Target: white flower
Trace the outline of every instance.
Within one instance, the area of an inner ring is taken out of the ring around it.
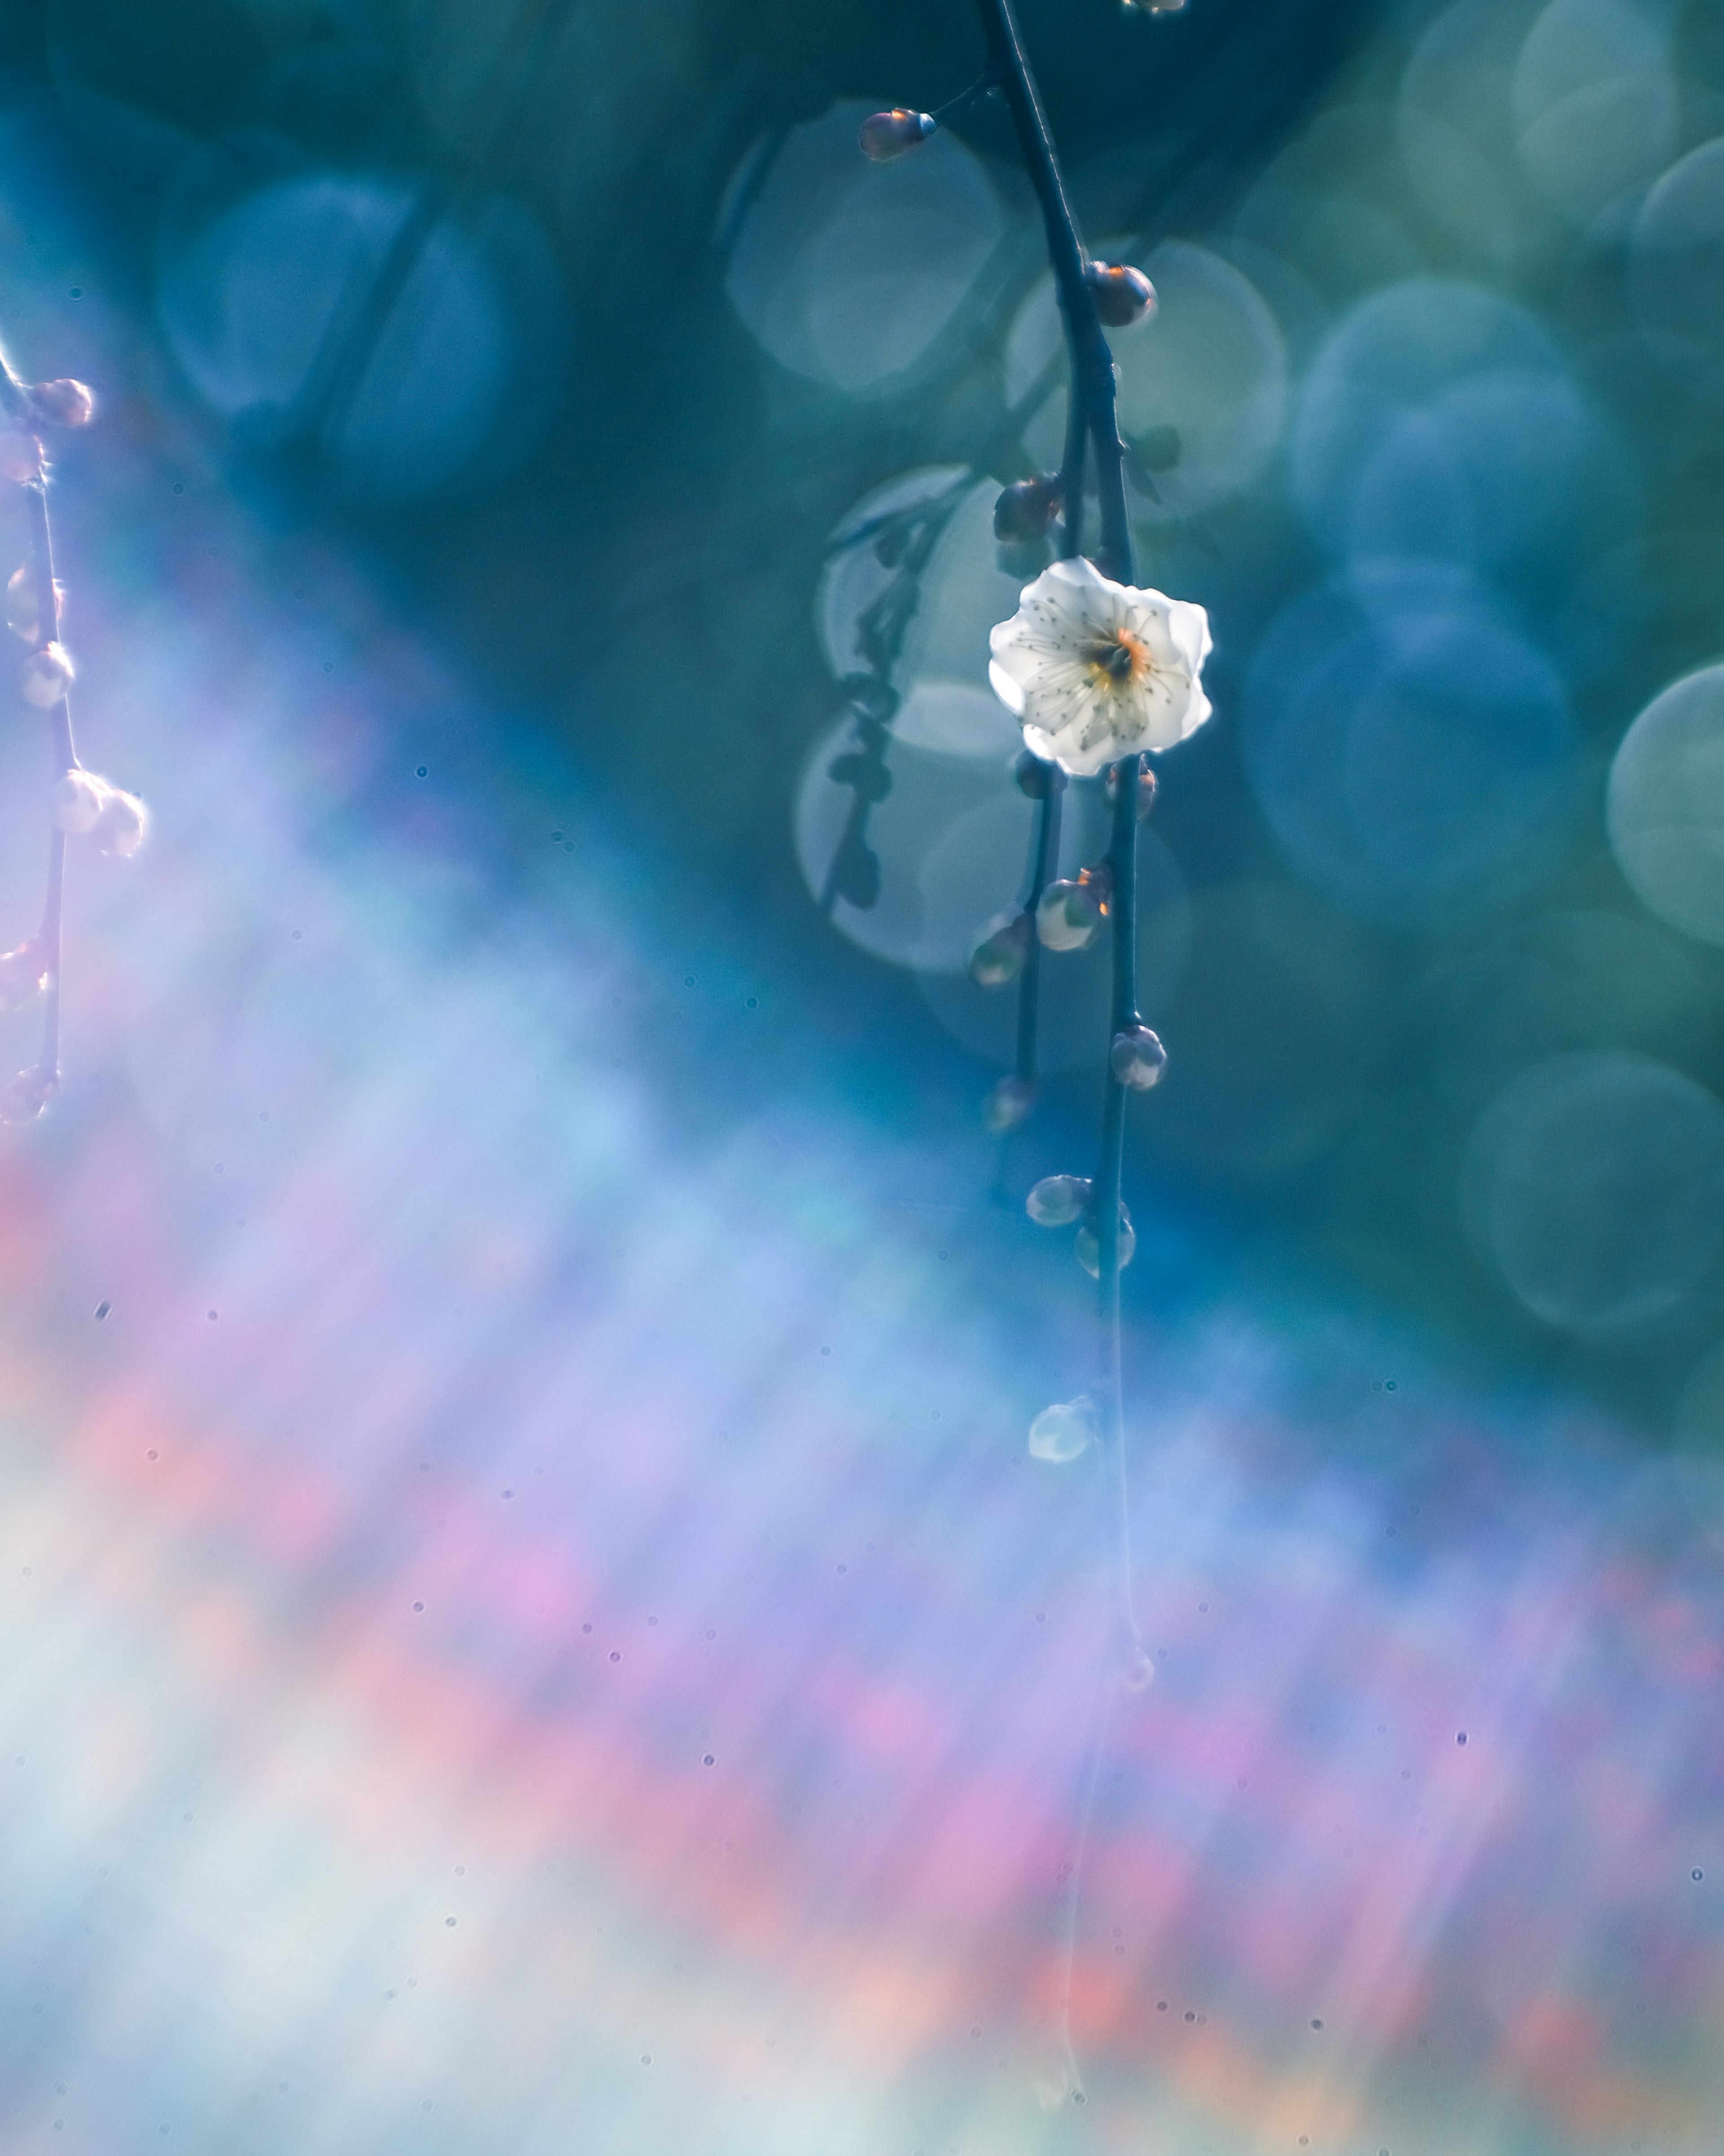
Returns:
[[[1125,755],[1168,748],[1190,735],[1211,713],[1200,682],[1201,668],[1211,649],[1206,611],[1195,603],[1172,600],[1157,592],[1114,583],[1080,557],[1057,561],[1023,592],[1018,612],[992,631],[990,680],[1001,701],[1021,720],[1027,747],[1076,776],[1092,775]]]

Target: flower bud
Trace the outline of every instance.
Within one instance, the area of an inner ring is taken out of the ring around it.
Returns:
[[[0,432],[0,475],[20,484],[41,478],[43,465],[42,446],[33,433],[13,425]]]
[[[1135,1090],[1149,1090],[1159,1083],[1167,1066],[1167,1054],[1157,1034],[1142,1024],[1135,1024],[1116,1033],[1111,1044],[1110,1061],[1113,1075],[1121,1086]]]
[[[863,153],[872,162],[887,162],[918,146],[935,131],[936,123],[929,114],[901,108],[872,114],[862,122],[859,131],[859,142]]]
[[[92,829],[95,844],[103,854],[127,860],[137,853],[147,834],[148,812],[143,802],[133,794],[109,786],[101,811]]]
[[[1085,267],[1085,275],[1094,293],[1097,313],[1107,327],[1125,328],[1147,318],[1157,305],[1156,292],[1149,279],[1135,268],[1091,260]]]
[[[1039,475],[1007,485],[997,499],[993,517],[995,538],[1004,544],[1019,543],[1044,536],[1061,500],[1061,483],[1056,475]]]
[[[969,963],[971,975],[978,985],[987,989],[1007,985],[1021,973],[1029,944],[1029,919],[1020,912],[997,914],[985,927],[972,949]]]
[[[80,767],[65,773],[54,788],[53,819],[60,829],[73,835],[85,834],[94,829],[105,810],[114,791],[103,778]]]
[[[32,941],[0,956],[0,1010],[16,1010],[33,1002],[46,986],[47,968],[40,947]]]
[[[1029,1217],[1038,1224],[1049,1227],[1064,1227],[1080,1219],[1090,1205],[1092,1186],[1089,1178],[1064,1174],[1044,1178],[1031,1188],[1025,1204]]]
[[[1126,12],[1141,12],[1151,13],[1173,13],[1182,11],[1187,3],[1187,0],[1125,0]]]
[[[1077,1458],[1094,1440],[1096,1435],[1096,1419],[1094,1402],[1089,1394],[1082,1394],[1070,1402],[1054,1404],[1043,1410],[1034,1420],[1029,1431],[1029,1449],[1032,1456],[1056,1465]]]
[[[38,1067],[21,1072],[0,1090],[0,1124],[16,1126],[33,1122],[41,1114],[59,1091],[59,1072]]]
[[[1153,1681],[1155,1671],[1153,1661],[1142,1645],[1135,1645],[1127,1651],[1121,1673],[1121,1681],[1127,1688],[1136,1691],[1146,1690]]]
[[[64,378],[34,385],[28,392],[32,415],[42,424],[68,429],[80,428],[89,424],[95,413],[95,398],[89,387],[74,379]]]
[[[59,642],[52,642],[36,651],[22,664],[19,678],[22,692],[27,701],[38,708],[49,709],[63,699],[74,675],[71,660]]]
[[[5,588],[4,617],[7,627],[23,641],[35,648],[41,641],[41,626],[33,575],[30,565],[24,562],[13,573]]]
[[[998,1081],[983,1102],[983,1116],[987,1127],[996,1135],[1003,1135],[1025,1122],[1034,1106],[1037,1090],[1033,1083],[1011,1075]]]
[[[1038,937],[1044,947],[1057,952],[1084,949],[1094,942],[1104,919],[1101,880],[1060,880],[1048,884],[1038,905],[1036,920]]]
[[[1050,783],[1063,783],[1063,775],[1055,763],[1039,757],[1027,748],[1018,756],[1014,767],[1014,774],[1018,788],[1029,798],[1041,799],[1048,793]]]
[[[1079,1262],[1092,1277],[1101,1277],[1101,1240],[1093,1219],[1086,1219],[1078,1229],[1074,1245]],[[1117,1260],[1121,1271],[1130,1263],[1136,1247],[1135,1232],[1123,1200],[1120,1204],[1120,1220]]]
[[[1157,795],[1157,783],[1156,776],[1147,762],[1140,761],[1137,811],[1138,822],[1143,822],[1152,812]],[[1111,806],[1116,801],[1119,785],[1119,765],[1116,763],[1107,767],[1104,782],[1105,798]]]

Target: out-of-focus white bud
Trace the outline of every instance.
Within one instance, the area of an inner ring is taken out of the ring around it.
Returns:
[[[32,433],[13,425],[0,432],[0,475],[20,484],[40,478],[43,467],[43,454],[40,443]]]
[[[35,578],[29,563],[23,563],[13,572],[5,588],[4,616],[7,627],[18,638],[33,648],[41,641],[41,626],[35,588]]]
[[[32,386],[28,393],[33,416],[43,424],[72,429],[89,424],[94,415],[96,403],[92,392],[85,384],[71,378],[62,378]]]
[[[52,642],[33,653],[22,665],[19,678],[22,692],[27,701],[38,708],[49,709],[63,699],[75,674],[70,658],[58,642]]]
[[[1054,1404],[1043,1410],[1033,1421],[1029,1434],[1029,1449],[1033,1456],[1052,1464],[1062,1464],[1079,1456],[1095,1440],[1097,1424],[1095,1404],[1090,1394],[1084,1394],[1070,1402]]]
[[[1081,1265],[1094,1277],[1101,1277],[1101,1241],[1095,1221],[1087,1218],[1079,1229],[1075,1241],[1075,1254]],[[1135,1233],[1126,1205],[1121,1201],[1117,1260],[1121,1271],[1130,1263],[1137,1248]]]
[[[47,968],[40,947],[33,941],[0,955],[0,1010],[14,1010],[23,1007],[40,995],[47,981]]]
[[[1029,1191],[1025,1206],[1029,1218],[1038,1224],[1050,1227],[1067,1226],[1081,1219],[1090,1203],[1092,1186],[1090,1178],[1063,1174],[1044,1178]]]
[[[1000,1136],[1021,1124],[1031,1112],[1036,1096],[1035,1085],[1013,1075],[1000,1079],[988,1096],[983,1105],[983,1118],[988,1130]]]
[[[1140,758],[1137,813],[1139,822],[1145,820],[1152,810],[1157,791],[1157,776],[1147,762]],[[1121,765],[1116,762],[1106,767],[1104,778],[1105,798],[1111,807],[1117,799]]]
[[[902,108],[895,108],[869,116],[859,128],[859,142],[864,154],[873,162],[890,162],[917,147],[936,131],[936,123],[930,115]]]
[[[1116,328],[1127,327],[1147,318],[1157,306],[1157,295],[1149,279],[1134,267],[1091,261],[1085,267],[1085,278],[1094,293],[1098,316],[1106,326]]]
[[[148,833],[148,811],[143,802],[133,794],[109,786],[101,811],[92,829],[95,843],[102,853],[127,860],[137,853]]]
[[[59,1091],[59,1072],[37,1067],[19,1073],[0,1090],[0,1124],[16,1126],[33,1122],[39,1116]]]
[[[54,786],[53,801],[54,820],[60,829],[73,835],[90,832],[101,816],[114,791],[105,779],[80,767],[65,773]]]
[[[1159,1083],[1167,1067],[1167,1054],[1158,1036],[1148,1027],[1138,1023],[1117,1032],[1111,1041],[1110,1061],[1113,1074],[1121,1086],[1137,1090],[1149,1090]]]
[[[1050,951],[1066,952],[1085,948],[1095,941],[1103,922],[1103,891],[1099,880],[1059,880],[1048,884],[1039,902],[1036,917],[1037,933],[1042,944]]]
[[[1007,985],[1021,973],[1029,943],[1029,921],[1022,912],[998,914],[986,925],[972,949],[970,960],[971,975],[979,986],[988,988]]]

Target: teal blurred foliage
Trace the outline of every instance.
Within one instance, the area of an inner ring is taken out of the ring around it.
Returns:
[[[1203,0],[1152,22],[1096,0],[1024,0],[1022,21],[1087,234],[1129,242],[1162,290],[1157,323],[1121,336],[1122,407],[1141,477],[1141,578],[1209,607],[1218,722],[1167,763],[1153,833],[1169,855],[1152,1006],[1172,1070],[1131,1129],[1133,1206],[1198,1206],[1259,1279],[1296,1278],[1435,1319],[1474,1353],[1566,1370],[1654,1426],[1724,1322],[1718,1240],[1682,1207],[1716,1171],[1706,1112],[1686,1154],[1664,1143],[1670,1080],[1724,1091],[1719,952],[1643,905],[1612,856],[1603,814],[1608,763],[1637,711],[1724,644],[1722,239],[1706,224],[1711,144],[1724,135],[1724,39],[1706,3]],[[822,566],[829,536],[870,492],[925,467],[975,468],[977,499],[931,562],[899,688],[971,680],[976,630],[1028,564],[995,557],[985,507],[1058,439],[1037,236],[1002,117],[980,110],[900,172],[842,164],[849,106],[939,104],[975,71],[980,44],[967,1],[804,8],[775,0],[54,0],[0,22],[10,105],[53,136],[115,296],[153,325],[136,392],[274,516],[357,548],[523,729],[567,742],[616,818],[678,858],[714,921],[743,924],[817,1030],[934,1090],[983,1091],[998,1062],[947,945],[1010,898],[1020,840],[986,717],[947,703],[926,725],[979,728],[962,747],[905,734],[883,873],[913,886],[906,929],[839,934],[810,896],[823,755],[843,708],[822,648],[849,602]],[[1576,1196],[1562,1127],[1526,1120],[1525,1081],[1557,1059],[1608,1092],[1621,1146]],[[1064,1038],[1024,1175],[1062,1166],[1091,1118],[1102,1041]]]

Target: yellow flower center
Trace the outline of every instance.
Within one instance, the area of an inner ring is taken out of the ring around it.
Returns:
[[[1092,646],[1085,657],[1097,685],[1118,688],[1142,680],[1153,669],[1153,661],[1143,641],[1121,628]]]

